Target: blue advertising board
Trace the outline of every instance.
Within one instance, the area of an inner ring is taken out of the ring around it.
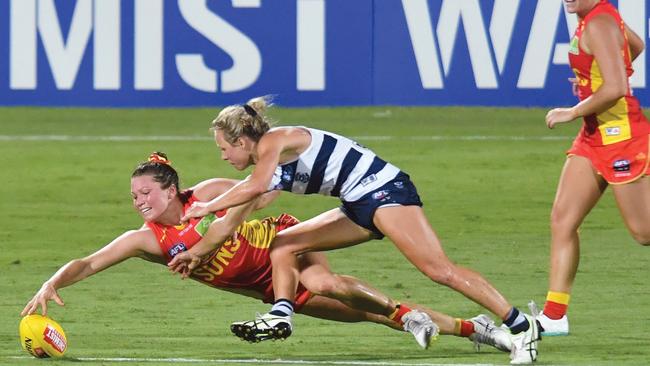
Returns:
[[[562,0],[119,0],[0,0],[0,105],[146,107],[209,106],[239,103],[258,95],[275,94],[277,103],[286,106],[362,105],[455,105],[534,106],[568,105],[575,102],[567,78],[572,75],[567,63],[568,42],[578,20],[564,10]],[[645,0],[614,0],[627,24],[647,41],[649,7]],[[646,67],[648,56],[646,51],[635,62],[636,73],[630,81],[643,105],[650,105]]]

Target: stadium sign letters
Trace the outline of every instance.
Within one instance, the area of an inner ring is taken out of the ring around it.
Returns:
[[[235,103],[260,94],[278,94],[278,104],[299,106],[312,105],[558,105],[574,103],[566,78],[572,75],[567,60],[570,37],[577,23],[574,15],[566,13],[560,0],[220,0],[11,0],[0,3],[0,25],[8,36],[0,40],[3,55],[0,59],[0,105],[122,106],[174,106],[219,105]],[[625,20],[644,40],[648,41],[648,9],[645,0],[614,0]],[[640,100],[647,105],[647,52],[638,57],[631,82]]]

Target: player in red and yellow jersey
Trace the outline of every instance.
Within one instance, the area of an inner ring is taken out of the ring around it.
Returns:
[[[218,249],[211,252],[202,265],[189,274],[190,278],[213,287],[225,289],[245,289],[254,293],[265,302],[273,302],[273,295],[271,263],[268,251],[273,239],[278,232],[299,222],[296,218],[287,214],[281,214],[278,218],[268,217],[262,220],[255,220],[244,222],[235,230],[234,234],[222,243]],[[178,253],[185,251],[201,240],[216,219],[225,215],[224,211],[215,214],[211,214],[199,219],[192,219],[182,225],[167,225],[153,221],[148,221],[144,224],[154,233],[167,263],[171,261]],[[197,200],[191,189],[181,193],[184,202],[183,211]],[[296,301],[300,308],[311,295],[301,284]]]
[[[579,22],[570,46],[569,60],[576,77],[573,81],[575,93],[581,101],[571,108],[557,108],[547,112],[546,121],[548,128],[582,117],[583,125],[570,150],[561,175],[551,216],[551,260],[549,290],[543,313],[539,319],[546,335],[565,335],[569,332],[567,308],[579,261],[579,241],[578,228],[610,184],[619,209],[629,231],[635,240],[643,245],[650,245],[650,159],[649,154],[650,124],[642,112],[638,100],[633,96],[628,79],[633,74],[632,61],[645,49],[642,39],[627,27],[612,4],[605,0],[565,0],[567,11],[578,15]]]
[[[210,179],[184,191],[179,190],[179,177],[163,153],[154,153],[147,162],[140,164],[131,176],[131,191],[134,207],[146,223],[139,229],[127,231],[96,252],[84,258],[72,260],[57,271],[41,288],[23,309],[22,315],[35,313],[40,306],[43,314],[47,314],[47,304],[50,299],[63,306],[57,290],[69,286],[131,257],[139,257],[165,266],[176,256],[204,240],[213,240],[218,244],[188,276],[206,285],[266,301],[273,301],[272,270],[269,249],[277,233],[299,222],[288,214],[244,222],[245,217],[254,209],[266,205],[277,193],[263,196],[255,201],[200,218],[194,218],[182,224],[180,219],[195,200],[210,200],[232,188],[238,181],[223,179]],[[325,254],[319,253],[308,253],[300,257],[300,285],[294,301],[300,313],[320,318],[345,322],[369,321],[388,326],[394,329],[411,331],[422,348],[426,348],[438,332],[467,337],[477,343],[492,345],[507,352],[511,347],[509,335],[494,325],[490,319],[482,315],[468,320],[456,319],[418,305],[399,304],[372,287],[353,277],[331,273]],[[246,333],[246,323],[231,327],[235,334],[248,341],[283,338],[282,334],[268,334]],[[334,300],[334,294],[346,301]]]

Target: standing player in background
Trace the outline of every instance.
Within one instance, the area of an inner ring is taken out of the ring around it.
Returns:
[[[567,335],[569,331],[567,312],[571,291],[579,263],[579,228],[584,219],[598,201],[607,187],[611,184],[613,193],[624,221],[633,238],[642,245],[650,245],[650,179],[649,154],[650,124],[643,114],[638,101],[632,94],[628,79],[633,73],[632,62],[644,49],[643,41],[625,25],[616,9],[607,0],[565,0],[567,11],[578,15],[579,23],[572,40],[569,55],[570,64],[575,73],[574,88],[581,102],[570,108],[557,108],[547,112],[546,121],[548,128],[582,117],[584,123],[568,154],[559,182],[551,215],[551,233],[552,237],[549,288],[545,305],[539,320],[545,335]]]
[[[271,250],[273,266],[273,283],[276,300],[270,311],[249,323],[256,328],[290,328],[298,279],[298,256],[309,252],[337,249],[388,236],[405,257],[433,281],[450,287],[499,316],[513,333],[513,351],[511,355],[513,363],[532,363],[537,357],[538,328],[536,321],[513,306],[480,274],[450,261],[422,209],[422,203],[408,175],[348,138],[324,131],[303,127],[282,127],[270,129],[270,120],[263,114],[271,102],[266,97],[251,99],[247,104],[230,106],[223,109],[211,125],[223,158],[240,171],[255,165],[250,176],[227,192],[211,201],[194,203],[183,219],[197,217],[248,202],[271,190],[284,190],[300,194],[317,193],[341,198],[342,205],[288,229],[278,235]],[[200,256],[213,248],[198,245],[175,260],[189,260],[191,255]]]
[[[50,299],[63,306],[58,290],[73,284],[132,257],[138,257],[164,266],[176,255],[205,239],[214,241],[218,244],[203,263],[188,275],[202,284],[269,302],[273,302],[272,272],[269,249],[277,233],[297,224],[298,220],[287,214],[241,223],[249,212],[269,202],[269,196],[231,209],[226,213],[212,214],[178,226],[186,209],[196,200],[209,200],[231,188],[237,181],[217,178],[205,181],[188,190],[180,191],[178,175],[163,153],[154,153],[147,162],[140,163],[131,176],[131,191],[134,207],[146,223],[139,229],[127,231],[96,252],[84,258],[76,259],[63,266],[44,284],[23,309],[22,315],[35,313],[41,306],[43,314],[47,314],[47,304]],[[508,334],[494,325],[486,315],[480,315],[468,320],[457,319],[415,304],[412,311],[406,304],[400,305],[377,290],[353,277],[331,273],[325,254],[319,253],[308,253],[300,258],[300,277],[306,286],[301,283],[295,301],[301,313],[318,318],[346,322],[369,321],[412,333],[421,347],[426,348],[438,331],[438,326],[432,322],[431,317],[438,323],[441,333],[466,337],[477,345],[486,344],[507,352],[510,348],[510,339]],[[253,342],[264,340],[268,335],[243,333],[241,327],[233,326],[232,331],[246,340]],[[328,297],[335,291],[346,292],[348,301],[344,303]]]

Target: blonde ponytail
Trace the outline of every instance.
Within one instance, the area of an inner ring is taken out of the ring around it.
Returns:
[[[271,96],[263,96],[250,99],[246,104],[240,105],[232,105],[224,108],[212,122],[211,128],[215,130],[219,130],[223,131],[225,140],[232,144],[241,136],[246,136],[257,142],[270,128],[273,122],[265,115],[266,109],[273,105]]]

